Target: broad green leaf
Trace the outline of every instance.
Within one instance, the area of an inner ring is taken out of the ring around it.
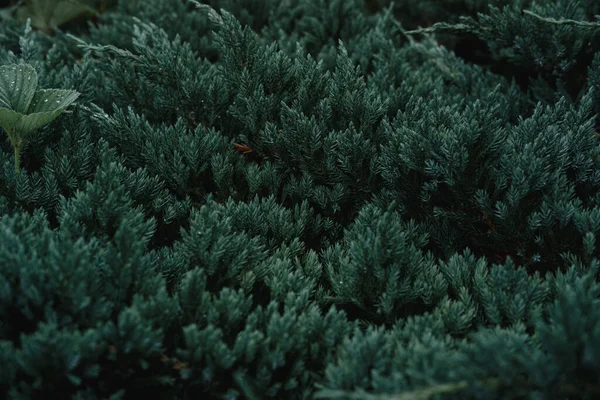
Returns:
[[[45,30],[58,27],[86,13],[97,14],[96,10],[80,1],[76,0],[30,0],[26,2],[25,6],[17,10],[17,16],[21,21],[25,21],[31,17],[31,22],[34,27]]]
[[[30,107],[29,113],[17,121],[16,131],[21,132],[23,136],[40,128],[57,118],[65,109],[69,105],[74,102],[80,93],[69,90],[64,90],[52,89],[50,90],[41,90],[36,93]]]
[[[4,107],[0,107],[0,125],[7,133],[13,145],[21,144],[26,135],[44,126],[56,118],[72,103],[77,99],[80,93],[70,90],[51,89],[47,90],[40,90],[35,93],[26,115]]]
[[[34,96],[38,81],[37,73],[33,67],[27,64],[13,64],[11,65],[5,65],[0,67],[0,107],[8,108],[20,113],[26,113],[31,101]]]
[[[28,114],[50,112],[65,108],[76,100],[80,93],[71,90],[51,89],[44,89],[36,92],[26,113]]]
[[[50,89],[36,91],[37,85],[37,75],[35,69],[29,65],[23,64],[7,65],[0,67],[0,127],[7,133],[15,152],[15,171],[19,170],[20,153],[29,134],[44,126],[55,119],[72,103],[77,99],[80,94],[72,90]]]
[[[25,115],[24,115],[17,121],[16,131],[21,133],[22,137],[24,138],[30,133],[44,126],[58,117],[65,109],[60,109],[55,111],[43,112]]]
[[[2,127],[7,134],[13,146],[18,145],[19,137],[17,137],[16,128],[19,124],[20,119],[23,117],[23,114],[18,113],[13,110],[7,108],[1,107],[0,110],[0,127]]]

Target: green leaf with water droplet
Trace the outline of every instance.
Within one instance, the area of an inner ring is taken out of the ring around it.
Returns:
[[[8,132],[15,132],[23,137],[49,123],[61,114],[65,109],[69,105],[75,101],[80,93],[69,90],[54,90],[40,90],[35,93],[26,114],[18,113],[13,110],[4,108],[0,108],[0,125]]]
[[[72,90],[50,89],[37,90],[37,73],[32,66],[24,64],[0,66],[0,125],[7,134],[15,150],[15,166],[18,171],[19,163],[19,153],[28,135],[47,124],[56,118],[71,104],[77,99],[80,94]]]
[[[8,108],[20,113],[26,113],[30,103],[35,93],[37,87],[38,81],[37,73],[33,67],[27,64],[14,64],[10,65],[5,65],[0,67],[0,107]]]
[[[53,112],[65,108],[76,100],[80,93],[71,90],[51,89],[43,89],[36,92],[27,111],[27,114],[50,112]]]

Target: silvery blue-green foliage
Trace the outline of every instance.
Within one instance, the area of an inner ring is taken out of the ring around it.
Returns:
[[[0,140],[0,393],[9,398],[39,398],[51,393],[61,398],[362,399],[592,399],[599,392],[598,237],[600,230],[598,144],[594,129],[600,86],[594,17],[599,11],[597,2],[497,1],[504,11],[477,0],[431,2],[397,1],[249,1],[120,0],[94,20],[45,33],[27,29],[10,18],[0,23],[0,64],[28,63],[36,69],[41,87],[69,88],[82,93],[76,108],[39,131],[24,153],[24,173],[13,173],[10,142]],[[455,53],[449,34],[466,29],[478,34],[503,33],[504,37],[484,37],[492,50],[476,60],[463,54],[471,39],[457,39]],[[453,24],[470,15],[469,28],[454,25],[443,35],[416,35],[405,30],[440,22]],[[524,35],[518,42],[525,51],[494,62],[513,45],[511,34]],[[560,76],[539,69],[534,59],[541,55]],[[527,7],[543,18],[520,12]]]
[[[290,184],[282,190],[292,197],[309,195],[319,207],[337,208],[327,198],[333,196],[341,200],[340,185],[333,190],[323,187],[311,194],[299,188],[299,173],[305,163],[304,158],[329,157],[320,168],[311,167],[315,180],[327,179],[322,171],[329,171],[344,182],[352,182],[358,192],[365,192],[361,186],[371,185],[372,176],[360,177],[365,171],[360,165],[368,165],[369,154],[356,154],[356,146],[365,140],[355,129],[367,132],[374,128],[385,112],[385,103],[370,90],[351,63],[343,46],[335,71],[327,72],[306,56],[291,58],[281,51],[275,52],[272,46],[264,46],[253,32],[241,26],[229,13],[212,20],[223,27],[215,38],[215,45],[221,52],[224,68],[216,70],[205,61],[196,59],[187,46],[176,40],[171,42],[163,31],[152,25],[142,25],[136,32],[139,54],[109,46],[81,45],[104,59],[117,58],[122,62],[111,62],[114,85],[106,85],[106,97],[120,104],[120,99],[137,99],[131,106],[147,115],[163,115],[162,122],[170,109],[177,116],[185,115],[187,124],[212,126],[225,134],[236,131],[236,139],[248,145],[265,159],[247,179],[252,180],[253,196],[258,188],[273,189],[273,178],[280,182],[290,179]],[[221,151],[212,156],[211,167],[214,182],[224,195],[242,195],[249,191],[234,180],[244,168],[221,147]],[[140,129],[131,129],[132,113],[126,126],[123,119],[116,125],[99,111],[95,118],[107,133],[114,131],[114,140],[128,149],[137,149],[127,157],[134,161],[146,152],[148,133],[128,141],[128,131],[141,133]],[[334,129],[338,137],[348,130],[355,136],[351,142],[339,141],[340,152],[329,154],[323,150],[321,140],[334,141],[336,137],[322,138],[324,129]],[[302,155],[305,144],[295,139],[298,119],[305,119],[305,129],[315,131],[311,154]],[[182,142],[171,156],[179,169],[184,168],[179,159],[199,156]],[[185,191],[184,183],[193,190],[204,191],[192,184],[196,179],[183,176],[177,186],[180,193]],[[177,61],[174,66],[156,64],[155,58]],[[305,116],[315,112],[319,113],[319,120]],[[182,121],[176,124],[180,131],[184,126]],[[151,127],[141,121],[134,124],[145,124],[147,132]],[[258,173],[264,174],[265,178],[253,177]],[[194,161],[194,168],[204,169]],[[335,165],[341,163],[343,174]],[[278,170],[276,179],[271,169]],[[156,86],[172,89],[163,91]],[[147,44],[151,34],[154,40]],[[326,84],[329,75],[334,78]],[[347,109],[349,101],[355,102]],[[148,166],[148,161],[138,165]],[[167,149],[161,145],[161,152]]]
[[[131,213],[133,209],[151,222],[153,229],[146,234],[146,240],[161,243],[169,243],[180,235],[172,224],[187,218],[191,205],[190,199],[180,200],[165,188],[164,182],[155,176],[150,176],[147,171],[141,168],[132,171],[123,166],[123,159],[102,139],[98,145],[99,157],[98,164],[92,179],[81,189],[67,198],[61,197],[57,208],[63,212],[67,212],[71,218],[65,220],[59,213],[58,222],[61,227],[67,227],[74,237],[85,236],[108,239],[114,236],[118,222],[133,217]],[[88,207],[90,203],[98,205],[93,208]]]
[[[465,0],[461,1],[451,0],[377,0],[371,2],[376,4],[376,8],[384,8],[392,6],[394,13],[404,26],[410,29],[417,28],[420,26],[428,26],[438,21],[451,22],[458,22],[460,16],[474,16],[478,13],[486,13],[492,6],[501,7],[511,4],[518,4],[522,7],[527,7],[531,4],[531,0],[496,0],[492,1],[484,0]]]
[[[517,323],[508,328],[498,326],[481,329],[471,334],[469,342],[452,340],[446,335],[443,320],[433,315],[411,317],[389,330],[375,329],[356,331],[340,348],[338,360],[328,365],[326,389],[319,392],[316,398],[394,398],[390,397],[375,397],[369,393],[396,393],[407,398],[428,398],[437,394],[445,394],[443,398],[456,399],[521,399],[525,391],[538,393],[525,398],[560,399],[566,396],[578,396],[582,391],[572,383],[576,381],[591,385],[598,380],[598,336],[600,332],[598,321],[598,285],[595,281],[595,274],[589,273],[579,277],[572,277],[575,271],[572,267],[568,272],[557,277],[557,296],[546,312],[535,315],[533,328],[539,333],[532,337],[523,323]],[[480,381],[480,386],[468,384],[474,379]],[[591,270],[597,272],[597,263]],[[558,365],[569,366],[566,370]],[[520,385],[524,391],[517,390]]]
[[[598,147],[593,134],[592,97],[589,93],[577,107],[569,106],[565,100],[552,107],[537,106],[533,115],[512,128],[493,123],[488,118],[498,109],[495,101],[476,101],[460,112],[458,105],[443,106],[440,98],[426,100],[412,98],[404,112],[399,112],[393,124],[384,123],[384,128],[389,134],[389,146],[384,149],[380,160],[386,187],[404,198],[407,216],[428,215],[429,232],[434,242],[448,244],[453,240],[470,246],[491,255],[501,249],[527,264],[538,268],[561,261],[561,253],[578,249],[584,232],[571,222],[575,214],[585,212],[584,207],[598,207],[596,196],[591,197],[598,184],[598,173],[592,166],[598,158]],[[459,115],[469,115],[469,123],[447,126],[451,114]],[[450,247],[448,255],[457,251],[457,247]],[[491,98],[499,96],[492,91]]]
[[[327,59],[336,48],[340,40],[346,42],[355,37],[361,36],[367,33],[372,23],[365,14],[366,5],[364,0],[352,0],[348,1],[338,0],[293,1],[287,0],[274,5],[271,17],[272,23],[262,31],[268,39],[296,42],[300,42],[303,48],[315,57]]]
[[[265,293],[270,295],[256,300],[282,299],[289,293],[308,287],[315,292],[316,299],[324,301],[325,292],[321,286],[324,281],[323,268],[316,253],[308,249],[311,237],[320,234],[325,224],[305,202],[291,210],[277,204],[272,196],[266,199],[255,199],[247,203],[237,203],[230,199],[225,204],[218,204],[211,200],[200,210],[192,212],[189,228],[181,233],[181,241],[176,242],[172,249],[160,250],[157,266],[170,283],[177,282],[189,271],[199,266],[206,270],[207,286],[215,290],[223,286],[241,288],[248,292],[257,288],[270,288]],[[278,267],[272,268],[274,262]]]
[[[395,46],[391,39],[387,39],[389,43],[378,52],[373,62],[373,72],[368,81],[389,98],[390,104],[388,116],[393,119],[398,109],[404,110],[410,107],[413,100],[439,97],[452,100],[447,102],[462,108],[495,92],[494,102],[498,107],[493,111],[505,122],[516,123],[519,116],[529,113],[531,102],[521,91],[514,80],[504,79],[488,70],[466,62],[430,37],[418,42],[409,37],[408,44],[401,47]],[[394,26],[389,29],[395,35],[406,37],[400,26]]]
[[[194,126],[203,121],[196,119],[196,115],[206,115],[206,107],[218,107],[226,100],[218,89],[218,82],[214,81],[215,66],[203,59],[193,50],[189,43],[183,42],[179,36],[171,40],[164,30],[152,24],[143,23],[138,19],[134,26],[132,50],[125,48],[118,48],[113,45],[104,46],[96,45],[82,46],[82,40],[76,39],[79,46],[92,51],[94,58],[98,57],[102,66],[97,71],[104,75],[107,83],[98,94],[100,98],[110,98],[111,102],[99,105],[108,110],[113,103],[120,107],[132,106],[134,110],[150,116],[163,115],[171,110],[172,116],[151,122],[174,122],[183,114],[189,124]],[[216,111],[213,118],[220,117]],[[211,124],[210,118],[206,123]]]
[[[593,108],[594,112],[598,114],[600,111],[600,52],[594,55],[593,61],[589,68],[588,73],[588,78],[587,85],[594,91],[592,92],[593,98]],[[597,128],[600,125],[596,124]]]
[[[396,326],[388,330],[370,327],[364,330],[356,330],[340,347],[336,361],[328,365],[326,372],[326,382],[327,390],[323,390],[317,398],[351,398],[352,391],[363,398],[369,398],[368,392],[375,393],[401,393],[424,387],[433,387],[440,382],[450,382],[460,380],[468,370],[460,364],[459,344],[443,334],[443,328],[435,318],[426,315],[421,317],[409,318],[404,327]],[[343,391],[341,395],[333,396],[337,391]]]
[[[103,131],[104,138],[124,155],[128,166],[134,169],[145,168],[153,176],[157,176],[171,191],[183,199],[189,196],[194,196],[198,200],[200,194],[208,192],[209,188],[202,187],[209,176],[215,176],[222,171],[214,168],[215,154],[224,153],[228,148],[226,140],[215,131],[206,129],[203,125],[199,125],[192,131],[182,119],[170,126],[165,125],[153,126],[141,115],[135,114],[131,108],[126,112],[115,107],[114,114],[110,116],[101,110],[96,113],[93,118],[98,127]],[[226,161],[233,163],[233,154]],[[177,142],[170,138],[178,138]]]
[[[370,319],[377,320],[379,314],[385,322],[395,321],[408,307],[417,307],[422,304],[429,306],[436,304],[445,294],[447,286],[431,254],[424,254],[421,248],[427,244],[427,234],[421,231],[418,225],[403,222],[398,213],[392,212],[393,206],[383,214],[372,207],[366,205],[344,236],[344,246],[337,244],[327,249],[322,255],[337,302],[344,303],[350,302],[373,314]]]
[[[585,1],[568,0],[559,2],[547,0],[530,3],[519,1],[499,7],[490,5],[489,11],[478,13],[477,18],[469,17],[461,17],[458,24],[439,22],[428,28],[416,30],[412,32],[446,32],[458,34],[473,34],[486,43],[493,58],[497,60],[505,60],[521,69],[520,74],[525,75],[531,82],[531,88],[535,99],[552,104],[561,98],[576,99],[583,97],[586,71],[596,52],[600,51],[600,23],[598,19],[600,8],[597,2],[591,0]]]
[[[364,208],[350,229],[346,232],[344,246],[336,244],[325,251],[323,255],[326,270],[335,294],[334,300],[339,303],[354,303],[371,319],[393,322],[409,310],[423,308],[431,311],[445,322],[448,333],[456,335],[464,334],[479,325],[512,325],[518,323],[530,325],[549,295],[550,290],[537,273],[529,277],[525,268],[517,268],[510,259],[503,265],[488,265],[486,259],[477,257],[468,249],[461,255],[455,254],[446,262],[440,261],[436,263],[432,255],[421,250],[428,242],[427,234],[421,231],[414,222],[403,224],[397,215],[388,211],[381,214],[374,209]]]
[[[337,347],[351,330],[354,324],[348,322],[343,312],[330,308],[328,312],[323,312],[309,301],[311,292],[307,289],[289,293],[279,301],[272,301],[251,311],[251,302],[242,292],[224,288],[218,295],[211,295],[206,290],[207,278],[200,268],[186,273],[177,296],[186,319],[194,322],[183,329],[185,347],[178,350],[177,355],[189,365],[182,373],[182,379],[190,385],[189,396],[205,396],[209,393],[219,398],[244,398],[253,399],[306,397],[297,393],[311,383],[316,375],[322,373],[323,362],[332,359]]]
[[[89,36],[94,43],[110,43],[120,48],[132,50],[133,46],[132,37],[135,19],[140,20],[146,23],[158,25],[167,32],[170,39],[174,39],[178,35],[196,51],[204,56],[215,53],[211,52],[210,37],[210,27],[206,15],[192,12],[195,6],[186,0],[171,0],[167,1],[153,0],[118,0],[117,6],[106,10],[101,16],[97,25],[90,27]]]
[[[217,10],[224,9],[231,13],[239,21],[241,25],[251,27],[255,32],[259,32],[266,26],[270,26],[276,23],[280,18],[276,10],[283,8],[295,7],[295,1],[286,0],[282,1],[278,0],[203,0],[198,2],[207,5]],[[199,3],[194,1],[191,3]]]
[[[24,214],[2,217],[2,271],[0,275],[4,290],[1,311],[3,323],[1,333],[4,346],[11,343],[5,356],[10,358],[8,366],[17,366],[15,375],[2,375],[2,388],[11,397],[30,398],[59,390],[63,393],[82,394],[91,387],[96,387],[96,397],[106,388],[105,395],[112,395],[117,389],[106,387],[107,374],[107,369],[115,368],[124,379],[135,379],[136,371],[144,371],[142,359],[159,357],[163,333],[173,321],[176,303],[164,297],[164,282],[150,268],[151,258],[144,254],[146,245],[143,239],[152,228],[139,212],[131,219],[121,221],[110,244],[104,244],[94,238],[72,237],[67,224],[73,218],[64,213],[65,231],[50,231],[45,213],[37,212],[32,215]],[[115,359],[114,354],[123,354]]]

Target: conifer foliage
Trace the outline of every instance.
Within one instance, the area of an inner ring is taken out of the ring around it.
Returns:
[[[491,399],[600,399],[600,143],[600,7],[596,1],[577,1],[249,0],[150,0],[78,1],[79,12],[66,12],[69,1],[41,2],[24,0],[0,11],[0,393],[2,399],[371,399],[376,400]]]

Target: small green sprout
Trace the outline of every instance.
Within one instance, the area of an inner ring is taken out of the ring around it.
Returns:
[[[20,153],[26,142],[27,136],[57,118],[67,107],[77,99],[79,93],[73,90],[47,89],[36,90],[38,83],[37,73],[31,65],[26,64],[0,65],[0,125],[7,134],[14,149],[15,159],[15,170],[19,172]]]

